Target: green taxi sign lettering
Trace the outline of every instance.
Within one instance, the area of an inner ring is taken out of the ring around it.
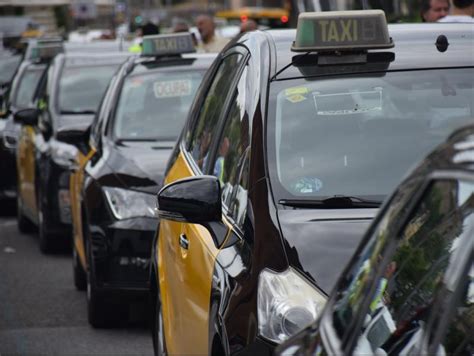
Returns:
[[[187,53],[191,53],[195,52],[195,50],[191,35],[190,33],[180,33],[176,34],[158,35],[148,36],[144,36],[142,44],[143,45],[142,56],[158,56],[177,55]]]
[[[299,52],[323,52],[340,50],[345,51],[384,48],[390,48],[394,46],[389,36],[385,15],[382,10],[363,10],[361,11],[344,11],[305,13],[299,15],[296,39],[292,47],[292,51]]]

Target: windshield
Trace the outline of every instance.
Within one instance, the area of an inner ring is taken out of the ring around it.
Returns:
[[[286,199],[317,200],[340,195],[380,200],[392,190],[411,166],[421,159],[446,138],[455,128],[473,122],[474,93],[473,89],[474,69],[433,70],[385,73],[378,76],[348,75],[342,78],[301,78],[272,83],[269,109],[268,149],[270,173],[277,200]]]
[[[111,78],[118,68],[119,64],[110,65],[90,66],[73,66],[64,68],[59,84],[58,99],[58,108],[61,113],[91,113],[95,112],[106,89]]]
[[[16,70],[19,65],[21,60],[21,56],[12,56],[10,57],[0,58],[0,84],[8,83],[11,82],[11,81]]]
[[[166,72],[157,72],[130,76],[125,81],[123,85],[120,99],[117,106],[113,131],[115,138],[125,140],[148,139],[175,140],[178,136],[184,123],[195,93],[201,81],[203,75],[203,71],[196,71]]]
[[[27,69],[22,76],[17,88],[16,94],[12,101],[14,105],[20,108],[27,108],[31,106],[34,94],[43,73],[44,69],[37,68],[39,69]]]

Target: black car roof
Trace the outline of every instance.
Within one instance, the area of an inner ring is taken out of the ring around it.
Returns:
[[[133,61],[133,70],[129,73],[137,74],[146,72],[150,70],[154,70],[160,68],[178,66],[186,66],[195,69],[208,69],[216,57],[217,53],[215,54],[199,54],[195,53],[193,54],[185,54],[179,57],[172,57],[160,59],[156,59],[152,57],[135,57],[129,61]]]
[[[474,41],[474,33],[472,29],[472,24],[465,24],[436,23],[432,24],[389,24],[389,33],[396,47],[386,50],[369,51],[372,52],[391,52],[395,54],[394,60],[390,63],[389,70],[405,70],[426,68],[457,67],[473,66],[474,61],[472,49]],[[277,53],[277,72],[287,65],[297,53],[290,51],[290,47],[296,36],[296,30],[271,30],[266,32],[272,37],[275,44]],[[303,76],[296,67],[290,67],[277,77],[281,79]],[[439,35],[446,35],[449,45],[445,52],[440,52],[435,44]]]

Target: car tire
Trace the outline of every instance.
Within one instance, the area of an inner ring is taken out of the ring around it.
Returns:
[[[77,290],[81,291],[85,291],[87,288],[87,276],[80,262],[75,246],[72,247],[73,251],[73,272],[74,284]]]
[[[156,297],[155,318],[153,330],[153,340],[154,356],[162,356],[167,355],[166,345],[163,328],[163,319],[162,314],[161,303],[160,298],[158,293]]]
[[[30,233],[35,231],[35,227],[33,223],[24,215],[23,210],[21,199],[18,192],[17,197],[17,222],[18,230],[22,233]]]

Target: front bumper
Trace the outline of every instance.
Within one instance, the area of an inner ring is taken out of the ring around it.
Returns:
[[[259,355],[266,356],[264,355],[272,356],[277,345],[270,342],[258,336],[257,336],[254,342],[251,343],[244,348],[236,352],[235,351],[235,355],[242,356],[247,356]],[[231,349],[231,353],[233,353],[232,351]]]
[[[102,290],[114,290],[118,291],[123,290],[149,290],[149,271],[152,242],[155,235],[158,219],[152,218],[133,218],[114,222],[106,226],[90,226],[90,241],[92,250],[94,278],[96,287]]]

